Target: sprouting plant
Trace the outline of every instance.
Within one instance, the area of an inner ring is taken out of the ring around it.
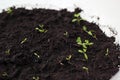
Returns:
[[[38,53],[34,53],[34,55],[38,58],[40,58],[40,54],[39,56]]]
[[[108,56],[109,54],[109,48],[106,49],[106,54],[104,55]]]
[[[33,76],[32,79],[35,80],[39,80],[41,79],[37,76],[38,77]]]
[[[68,32],[67,31],[63,34],[66,36],[68,36]]]
[[[68,55],[66,58],[66,60],[68,60],[69,61],[72,57],[72,55]]]
[[[89,68],[84,66],[81,68],[86,71],[88,73],[89,72]]]
[[[21,42],[21,44],[25,43],[27,40],[27,38],[24,38]]]
[[[10,49],[8,49],[4,52],[8,55],[10,55]]]
[[[8,76],[7,72],[5,72],[1,75],[5,77]]]
[[[72,22],[76,22],[80,23],[81,20],[84,20],[80,18],[80,13],[75,13],[74,15],[74,19],[73,17]]]
[[[39,27],[36,27],[35,30],[39,31],[41,33],[47,33],[45,32],[49,31],[44,29],[44,25],[42,24],[40,24]]]
[[[91,30],[89,31],[88,31],[86,26],[83,26],[83,30],[87,33],[89,33],[87,34],[91,36],[96,39],[97,39],[96,36],[95,34],[94,36]]]
[[[12,14],[13,11],[12,8],[8,8],[7,11],[8,14]]]
[[[86,53],[87,51],[87,46],[90,46],[94,44],[88,40],[85,40],[83,43],[80,37],[79,38],[78,36],[76,41],[78,45],[82,46],[83,49],[79,49],[78,51],[79,53],[83,53],[85,59],[88,60],[88,57]]]

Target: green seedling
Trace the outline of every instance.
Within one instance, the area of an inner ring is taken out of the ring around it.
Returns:
[[[63,34],[66,36],[68,36],[68,32],[67,31]]]
[[[91,30],[89,31],[88,31],[86,26],[83,26],[83,30],[89,35],[96,39],[97,39],[95,34],[94,36],[92,32]]]
[[[8,14],[12,14],[13,11],[12,8],[8,8],[7,11]]]
[[[69,61],[72,57],[72,55],[70,55],[66,57],[66,60]]]
[[[44,29],[44,25],[42,24],[40,25],[38,26],[40,27],[36,27],[35,30],[39,31],[41,33],[47,33],[45,32],[49,31]]]
[[[39,56],[38,53],[34,53],[34,55],[38,58],[40,58],[40,54]]]
[[[82,69],[86,71],[88,74],[89,70],[88,67],[83,66]]]
[[[109,48],[106,49],[106,54],[104,55],[108,56],[109,54]]]
[[[80,23],[81,20],[84,20],[80,18],[80,13],[76,13],[75,12],[74,17],[72,21],[72,22],[76,22]]]
[[[8,55],[10,55],[10,49],[9,49],[4,52]]]
[[[27,38],[24,38],[21,42],[21,44],[25,43],[27,40]]]
[[[2,75],[2,76],[7,77],[8,76],[7,72],[4,72]]]
[[[83,53],[85,59],[88,60],[88,55],[86,53],[86,49],[82,49],[84,50],[78,50],[79,53]]]
[[[88,40],[85,40],[83,43],[80,37],[79,38],[78,36],[76,41],[78,45],[82,46],[83,49],[79,49],[78,51],[79,53],[83,53],[84,55],[84,57],[87,61],[88,59],[88,57],[86,53],[87,51],[87,46],[90,46],[94,44]]]
[[[41,79],[37,76],[38,77],[33,76],[32,79],[35,80],[39,80]]]

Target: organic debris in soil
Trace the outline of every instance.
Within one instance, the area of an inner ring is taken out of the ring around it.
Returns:
[[[91,23],[81,18],[79,12],[81,12],[81,10],[76,8],[75,12],[70,12],[65,9],[59,11],[47,9],[37,9],[29,10],[22,8],[14,9],[16,8],[10,8],[6,11],[3,11],[0,15],[0,80],[109,80],[118,70],[118,64],[119,62],[118,57],[120,53],[119,46],[114,44],[115,38],[113,37],[108,37],[100,30],[99,26],[94,23]]]

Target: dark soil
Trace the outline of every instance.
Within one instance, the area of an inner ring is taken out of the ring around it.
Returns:
[[[66,9],[58,11],[54,10],[44,9],[39,9],[27,10],[23,8],[19,8],[17,9],[13,8],[13,12],[12,13],[8,13],[4,10],[0,15],[0,80],[109,80],[118,70],[118,66],[119,62],[118,57],[120,53],[119,46],[114,44],[115,38],[113,37],[107,37],[102,30],[100,30],[99,26],[94,23],[91,23],[87,21],[83,20],[79,23],[75,22],[73,24],[72,20],[74,17],[74,13],[77,13],[82,11],[78,9],[77,9],[73,12],[68,12]],[[88,60],[85,60],[85,59],[83,54],[78,52],[79,49],[82,49],[82,47],[76,43],[76,41],[77,37],[81,37],[82,41],[86,39],[94,43],[92,46],[88,46],[87,54],[88,56]],[[86,33],[81,27],[86,26],[88,30],[92,30],[94,34],[95,34],[97,38],[94,38]],[[42,33],[34,29],[40,25],[38,24],[43,24],[45,30],[49,30],[45,33]],[[70,55],[72,55],[71,56],[70,60],[65,59]],[[105,55],[107,49],[109,49],[108,54],[109,55]],[[88,68],[88,71],[82,68],[84,67]],[[68,31],[68,35],[64,35],[66,31],[67,33]],[[21,43],[25,38],[26,38],[25,42]]]

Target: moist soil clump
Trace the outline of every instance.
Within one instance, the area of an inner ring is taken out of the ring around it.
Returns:
[[[115,40],[115,38],[106,36],[104,32],[99,28],[99,26],[94,23],[91,23],[87,21],[82,19],[78,13],[82,11],[80,9],[76,9],[74,12],[70,12],[65,9],[57,11],[58,10],[42,9],[38,9],[28,10],[24,8],[11,8],[7,11],[3,11],[0,15],[0,80],[109,80],[114,74],[118,72],[118,66],[120,62],[117,57],[120,55],[119,45],[114,44]]]

